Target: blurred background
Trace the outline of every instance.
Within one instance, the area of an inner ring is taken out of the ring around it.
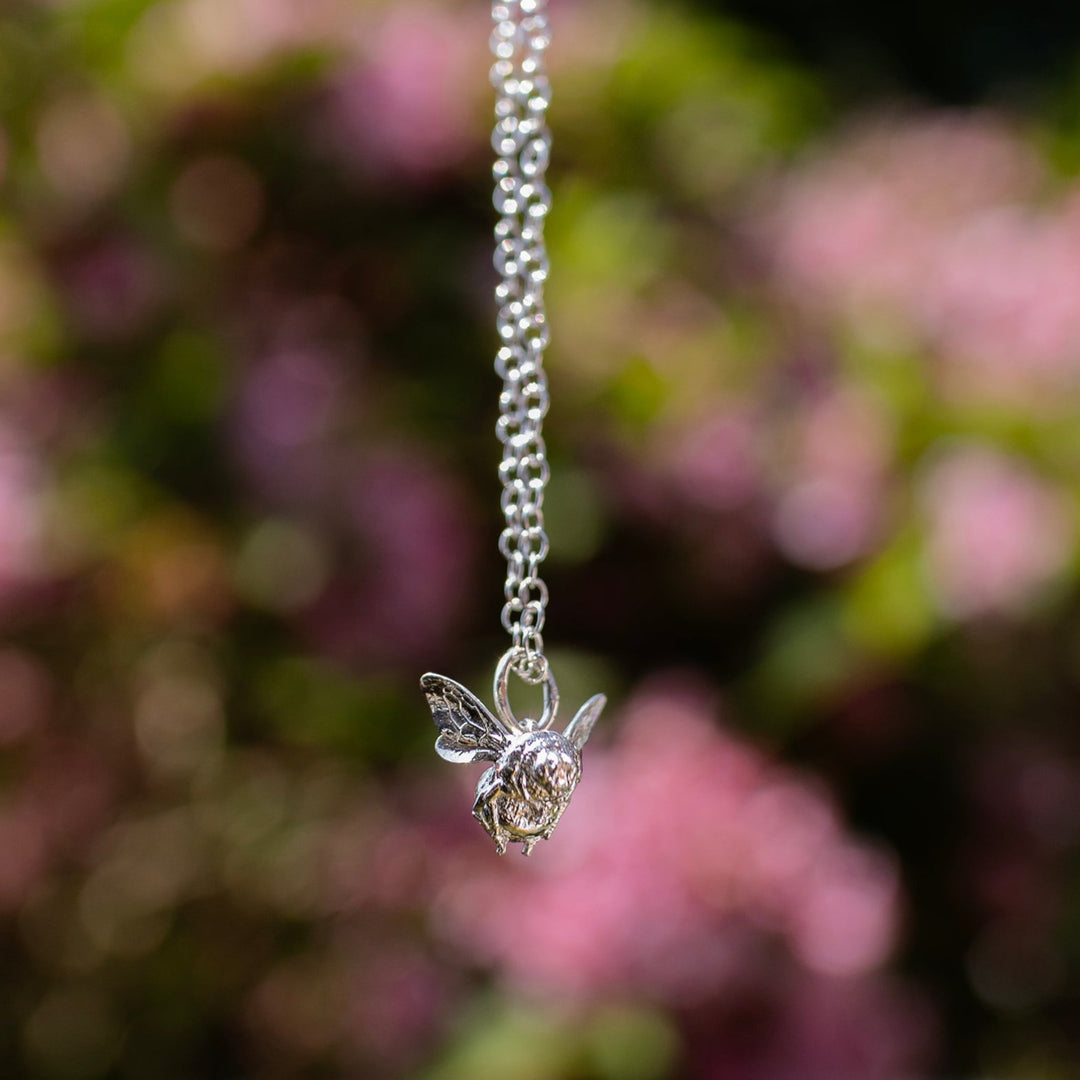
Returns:
[[[552,216],[549,645],[567,708],[604,689],[612,702],[587,756],[586,779],[552,844],[498,861],[470,811],[475,773],[439,762],[418,675],[436,669],[484,690],[502,648],[489,167],[488,5],[476,0],[7,0],[0,16],[0,1076],[14,1080],[1074,1080],[1080,1070],[1080,7],[1068,0],[907,2],[552,0],[556,209]]]

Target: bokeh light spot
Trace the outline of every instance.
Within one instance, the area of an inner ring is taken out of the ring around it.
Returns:
[[[180,235],[193,245],[213,251],[226,252],[235,250],[245,244],[256,231],[263,213],[264,198],[261,182],[252,169],[238,158],[226,155],[200,158],[186,167],[173,184],[170,197],[170,207],[173,220]]]

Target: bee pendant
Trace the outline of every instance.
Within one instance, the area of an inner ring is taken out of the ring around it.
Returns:
[[[434,748],[443,759],[456,763],[493,762],[479,780],[473,813],[495,842],[497,854],[504,854],[509,842],[520,842],[526,856],[540,839],[550,839],[582,775],[581,752],[607,700],[601,693],[585,703],[563,733],[549,730],[559,702],[554,682],[549,672],[544,683],[544,711],[540,720],[517,721],[509,707],[506,685],[513,651],[503,657],[495,678],[496,717],[474,694],[456,681],[428,672],[420,680],[439,733]]]

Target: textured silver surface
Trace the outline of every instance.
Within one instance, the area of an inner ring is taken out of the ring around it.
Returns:
[[[434,747],[442,758],[457,763],[492,762],[478,783],[473,813],[495,842],[497,852],[502,855],[510,842],[520,842],[527,856],[539,840],[550,838],[570,800],[582,772],[581,752],[607,700],[598,694],[587,701],[562,733],[549,729],[555,714],[547,709],[541,720],[517,720],[508,710],[496,717],[469,689],[444,676],[428,673],[420,680],[439,733]]]
[[[549,593],[539,571],[550,547],[544,526],[543,503],[550,470],[541,426],[549,408],[548,384],[542,361],[549,338],[543,289],[549,268],[543,229],[552,201],[545,179],[552,144],[546,118],[551,95],[543,57],[550,42],[545,0],[496,0],[492,5],[493,28],[491,81],[497,93],[492,144],[495,152],[493,201],[499,217],[495,230],[494,264],[500,276],[496,289],[497,325],[500,342],[494,365],[503,382],[496,432],[504,451],[499,469],[505,525],[498,545],[507,562],[502,624],[511,636],[520,675],[538,684],[546,674],[542,636]]]

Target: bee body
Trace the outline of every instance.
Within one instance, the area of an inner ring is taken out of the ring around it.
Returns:
[[[563,733],[526,721],[512,729],[493,715],[469,690],[443,676],[428,674],[420,681],[440,733],[435,750],[447,760],[462,763],[487,760],[493,763],[479,779],[473,814],[493,839],[498,853],[503,855],[509,842],[520,842],[527,856],[540,839],[549,839],[569,802],[582,773],[581,750],[606,700],[598,694],[586,703]]]
[[[521,842],[527,855],[537,840],[550,836],[567,806],[581,774],[581,755],[563,734],[552,731],[538,731],[516,736],[494,765],[486,771],[479,782],[473,812],[495,841],[498,852],[503,853],[509,840]]]

